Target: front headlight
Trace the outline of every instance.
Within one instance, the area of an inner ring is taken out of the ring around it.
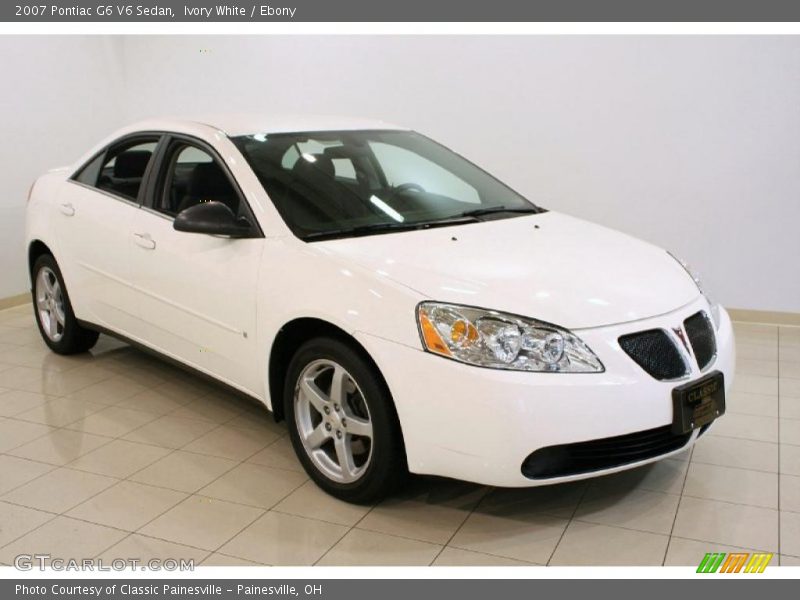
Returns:
[[[605,371],[603,365],[587,345],[569,331],[548,323],[495,311],[436,302],[423,302],[417,308],[417,318],[423,346],[428,351],[472,365],[501,369],[540,372],[593,373]]]
[[[709,304],[713,323],[716,330],[719,330],[720,320],[720,304],[714,301],[705,290],[699,274],[695,270],[690,267],[688,263],[669,252],[667,253],[680,264],[695,283],[701,294],[704,295]]]

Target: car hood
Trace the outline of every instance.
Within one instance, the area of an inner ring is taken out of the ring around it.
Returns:
[[[694,300],[699,294],[697,287],[680,264],[664,250],[616,231],[559,213],[545,213],[462,225],[318,242],[328,250],[371,271],[380,277],[387,277],[433,300],[482,307],[531,317],[572,329],[591,328],[652,317],[672,311]]]

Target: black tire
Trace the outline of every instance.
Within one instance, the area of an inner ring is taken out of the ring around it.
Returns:
[[[34,316],[42,338],[49,348],[56,353],[66,355],[81,353],[90,350],[96,343],[99,336],[98,332],[84,328],[78,323],[71,306],[67,289],[57,263],[52,255],[44,254],[35,261],[32,271],[32,296]],[[60,338],[56,340],[52,339],[45,330],[37,303],[37,280],[42,269],[48,269],[55,277],[61,290],[63,301],[64,322]]]
[[[297,455],[307,473],[317,485],[332,496],[351,503],[362,504],[375,502],[391,494],[408,477],[407,464],[401,431],[394,404],[386,384],[375,366],[363,355],[363,351],[335,338],[317,338],[307,342],[300,347],[289,364],[284,391],[284,408],[292,444]],[[367,406],[372,426],[371,457],[363,473],[356,481],[343,483],[330,478],[312,461],[303,444],[296,419],[295,402],[295,390],[300,376],[308,365],[319,360],[328,360],[339,364],[345,369],[356,383]]]

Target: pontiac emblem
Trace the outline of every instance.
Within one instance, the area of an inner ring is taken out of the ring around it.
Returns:
[[[678,327],[679,328],[672,328],[672,329],[676,336],[680,339],[684,346],[687,352],[691,355],[691,351],[682,328]]]

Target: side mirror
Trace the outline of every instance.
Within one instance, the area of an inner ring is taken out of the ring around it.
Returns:
[[[234,237],[247,237],[252,231],[252,225],[244,218],[239,219],[226,204],[218,201],[210,201],[197,204],[183,210],[176,216],[173,226],[177,231]]]

